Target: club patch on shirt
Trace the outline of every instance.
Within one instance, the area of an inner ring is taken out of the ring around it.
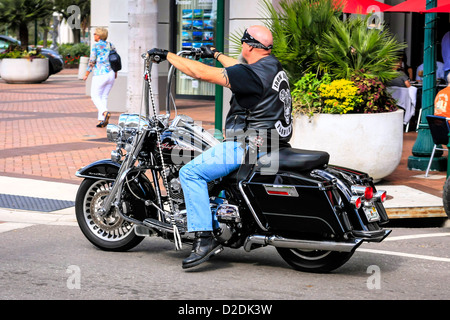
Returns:
[[[284,125],[281,120],[278,120],[275,125],[276,130],[281,137],[285,137],[289,136],[292,132],[292,100],[290,91],[289,82],[287,75],[284,71],[280,71],[275,77],[272,85],[272,89],[279,92],[279,100],[283,103],[284,107],[284,115],[285,121],[287,126]]]

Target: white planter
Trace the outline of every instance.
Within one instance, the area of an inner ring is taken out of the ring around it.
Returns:
[[[342,115],[328,114],[316,114],[310,119],[305,115],[295,115],[294,120],[294,129],[291,144],[293,148],[327,151],[330,155],[330,164],[341,166],[368,173],[376,182],[392,173],[400,163],[403,145],[403,110],[392,112],[373,114],[346,114]]]
[[[38,58],[32,60],[23,58],[25,59],[2,59],[1,78],[8,83],[37,83],[45,81],[49,75],[49,63],[47,58],[43,59]]]

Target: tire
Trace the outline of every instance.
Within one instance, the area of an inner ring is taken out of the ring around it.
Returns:
[[[443,188],[443,207],[449,219],[450,217],[450,176],[446,181]]]
[[[335,270],[347,262],[353,254],[353,252],[347,253],[349,252],[324,251],[320,250],[306,250],[283,248],[276,248],[281,257],[292,267],[296,270],[305,272],[318,273],[326,273]]]
[[[102,217],[96,213],[103,201],[107,196],[111,187],[112,181],[103,180],[85,179],[81,184],[77,193],[75,202],[76,218],[79,226],[84,235],[92,244],[101,249],[107,251],[114,251],[121,252],[129,250],[138,245],[144,238],[135,234],[132,223],[126,221],[113,209],[108,213]]]

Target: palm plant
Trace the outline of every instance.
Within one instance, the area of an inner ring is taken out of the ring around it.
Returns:
[[[399,74],[394,70],[400,56],[401,51],[405,48],[404,44],[398,42],[390,32],[385,28],[382,30],[367,28],[367,23],[371,16],[364,18],[347,19],[345,22],[333,17],[331,30],[325,32],[322,38],[322,44],[318,48],[317,54],[318,58],[315,63],[315,67],[322,72],[330,73],[335,78],[341,78],[350,79],[354,74],[363,72],[366,77],[377,77],[383,82],[393,79]]]
[[[272,32],[274,39],[274,47],[271,52],[278,58],[292,82],[297,80],[306,73],[311,71],[316,72],[314,68],[317,63],[318,57],[317,53],[321,45],[322,34],[329,33],[332,27],[331,21],[338,18],[341,14],[342,1],[338,0],[304,0],[300,1],[290,0],[280,0],[278,10],[273,6],[272,1],[263,0],[263,14],[265,17],[266,25]]]
[[[19,39],[23,48],[27,48],[29,36],[28,28],[28,24],[42,18],[47,17],[53,13],[53,1],[43,0],[2,0],[0,8],[0,23],[13,29],[17,29],[19,32]]]

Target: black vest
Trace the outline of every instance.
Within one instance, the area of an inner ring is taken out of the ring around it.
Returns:
[[[261,59],[255,63],[247,65],[259,78],[263,86],[263,92],[260,100],[257,105],[249,109],[243,107],[239,105],[234,93],[230,102],[230,109],[226,121],[226,132],[227,140],[233,137],[241,139],[245,136],[252,138],[255,134],[262,138],[262,143],[267,146],[274,139],[278,139],[279,145],[283,146],[287,145],[292,135],[292,101],[288,79],[279,62],[274,56],[270,55]]]

